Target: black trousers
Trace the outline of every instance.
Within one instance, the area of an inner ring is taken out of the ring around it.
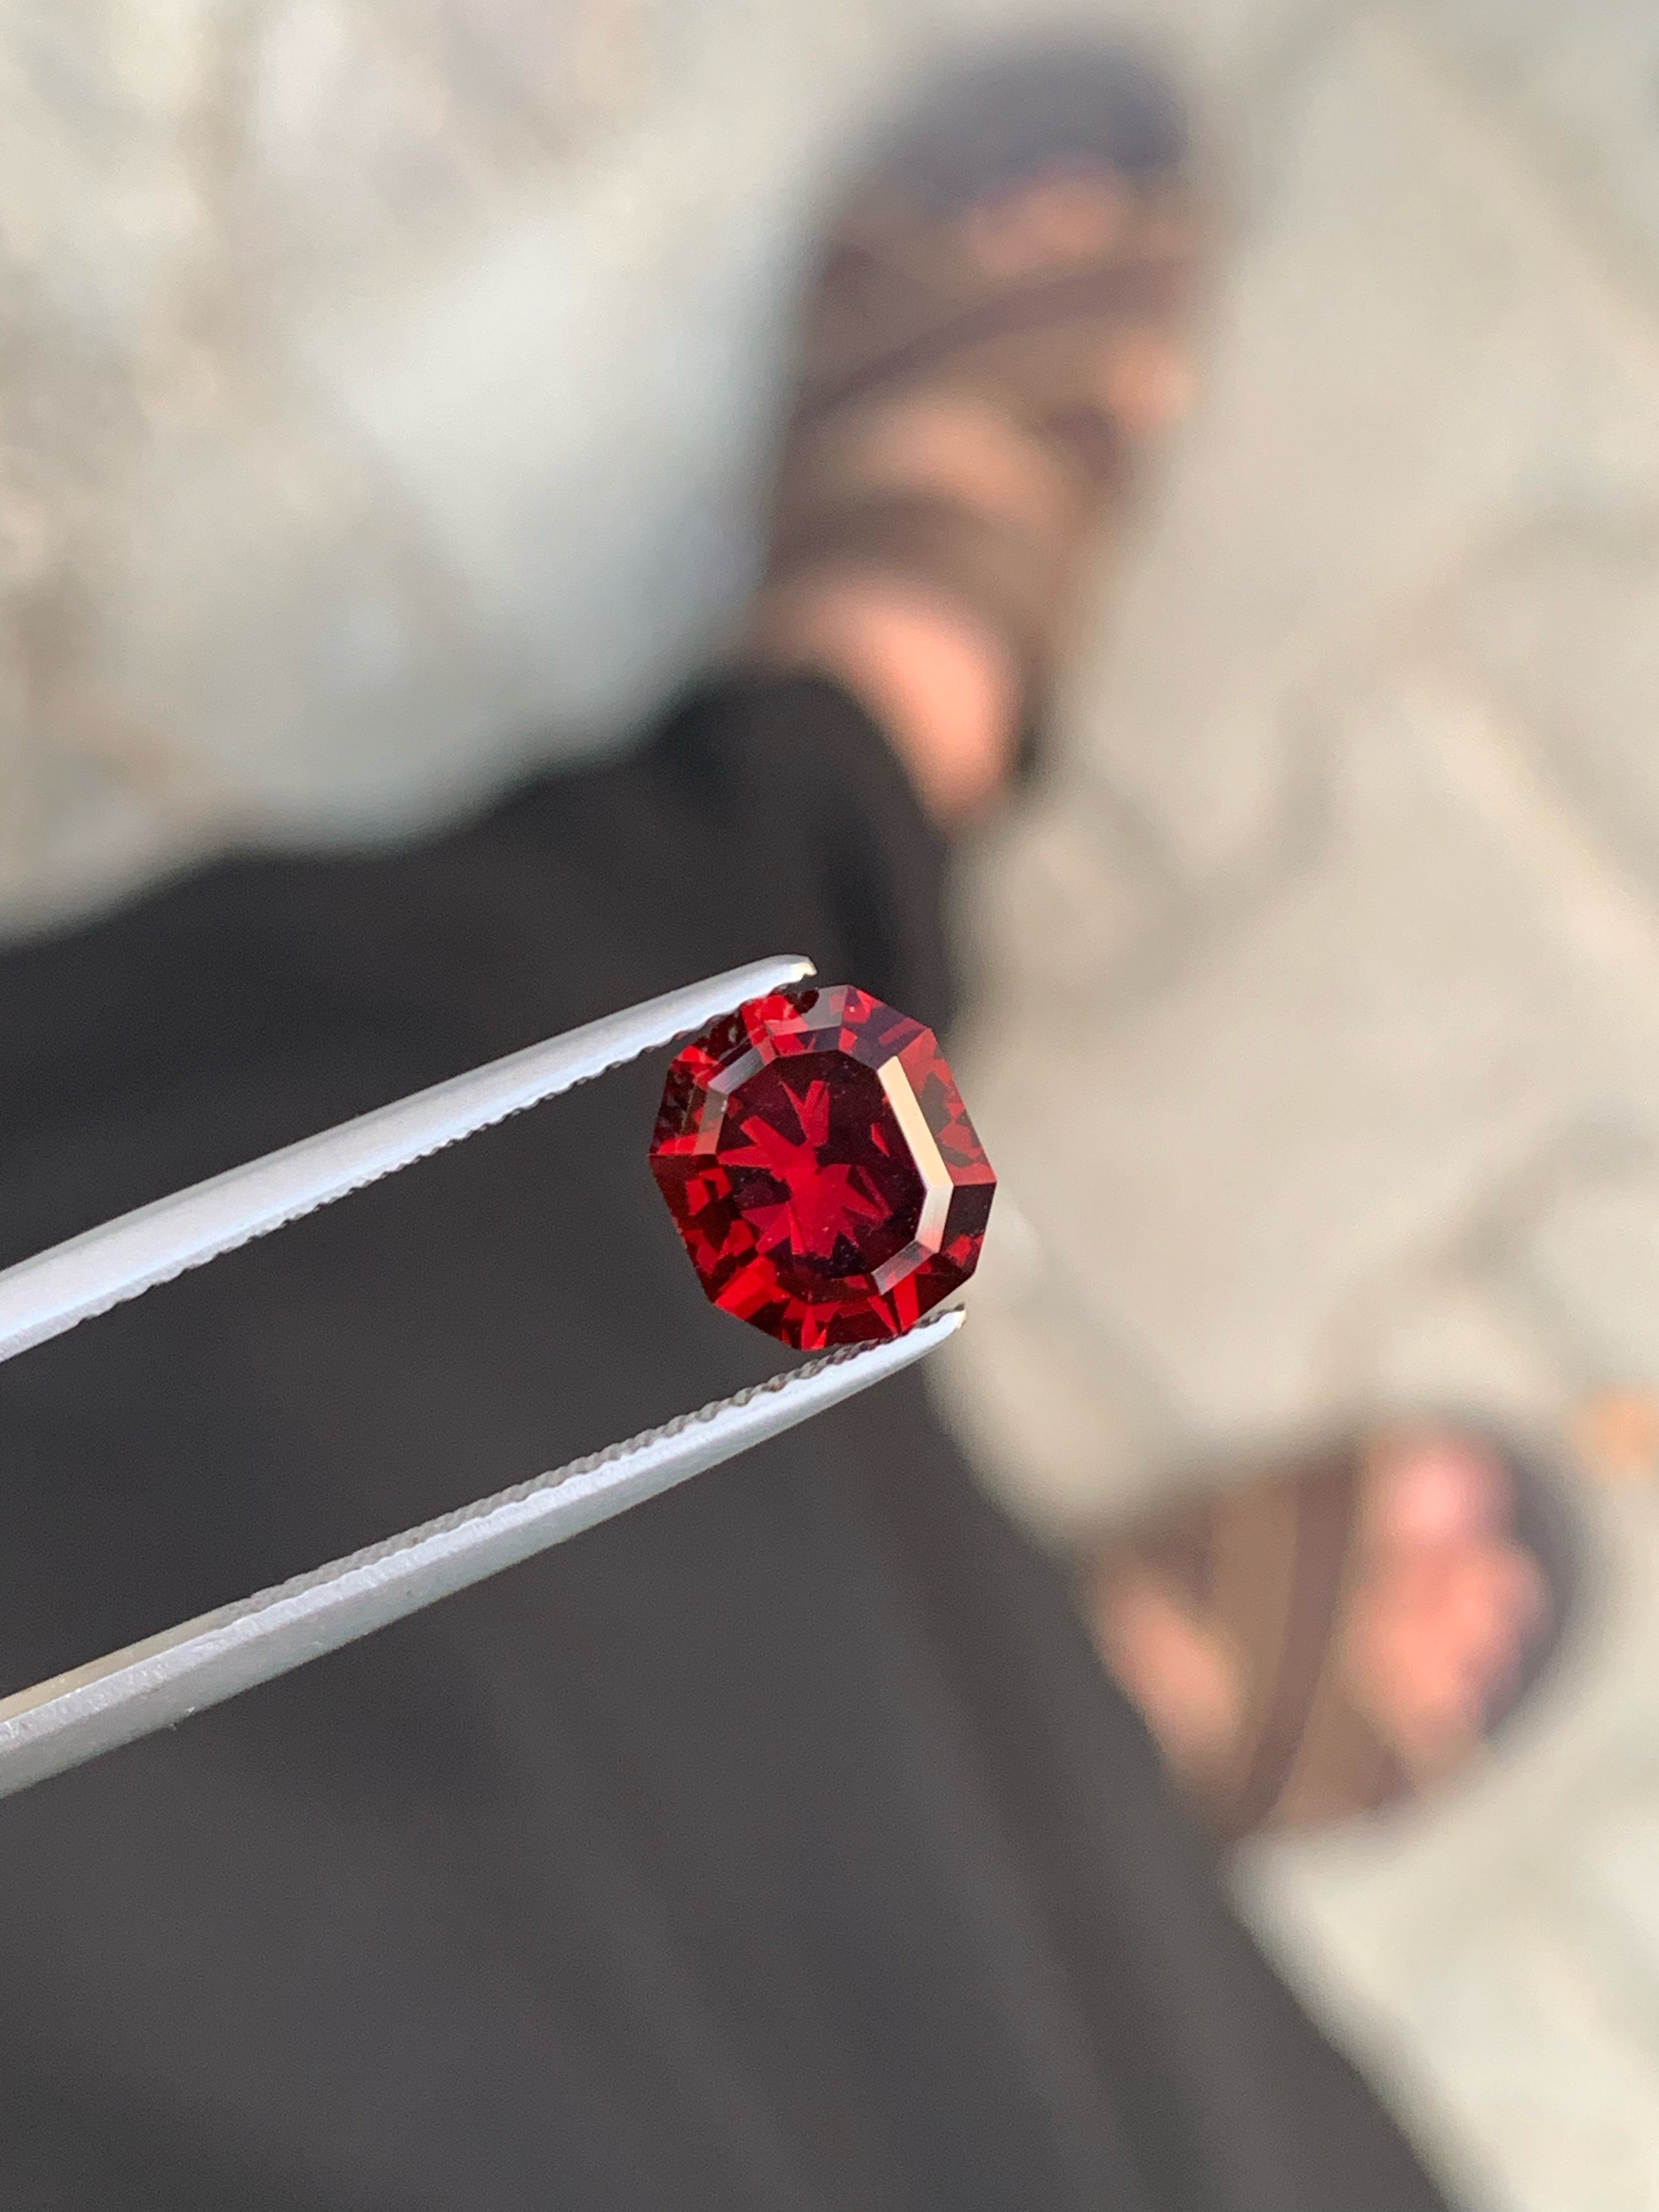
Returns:
[[[1166,1799],[1146,1736],[1105,1680],[1054,1574],[978,1494],[910,1377],[821,1423],[351,1650],[0,1806],[0,2205],[23,2212],[1414,2212],[1440,2201],[1393,2124],[1290,1996],[1225,1906],[1207,1854]],[[936,1024],[950,1012],[938,902],[945,856],[876,731],[826,684],[744,682],[703,694],[626,762],[540,782],[469,828],[392,856],[217,864],[91,926],[0,960],[0,1260],[578,1019],[756,955],[794,949]],[[660,1066],[636,1068],[495,1131],[0,1370],[0,1687],[15,1687],[735,1387],[776,1365],[765,1342],[704,1305],[644,1165]]]

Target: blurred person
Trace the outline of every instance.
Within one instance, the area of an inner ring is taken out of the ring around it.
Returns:
[[[1406,2137],[1264,1960],[1224,1897],[1217,1840],[1376,1803],[1455,1765],[1547,1651],[1561,1579],[1519,1457],[1456,1429],[1359,1441],[1091,1550],[1082,1600],[983,1498],[912,1377],[434,1611],[0,1807],[0,2202],[42,2212],[175,2207],[363,2212],[1017,2207],[1034,2212],[1426,2212],[1443,2201]],[[630,757],[539,781],[433,842],[374,858],[228,858],[0,963],[0,1257],[7,1261],[309,1131],[655,991],[784,948],[939,1026],[953,1006],[939,892],[953,836],[1005,792],[1042,721],[1084,559],[1186,396],[1206,213],[1179,106],[1160,76],[1121,54],[1076,46],[976,64],[909,121],[842,213],[807,311],[765,576],[731,668],[690,693]],[[644,1164],[659,1070],[635,1068],[498,1128],[0,1371],[0,1662],[18,1686],[760,1377],[767,1347],[702,1303]]]

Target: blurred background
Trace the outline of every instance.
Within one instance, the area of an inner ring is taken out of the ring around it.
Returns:
[[[981,988],[961,1072],[1006,1189],[965,1360],[945,1386],[986,1476],[1055,1539],[1125,1510],[1192,1454],[1280,1441],[1367,1407],[1437,1405],[1495,1415],[1561,1456],[1596,1532],[1600,1602],[1545,1706],[1488,1770],[1425,1812],[1245,1862],[1240,1891],[1293,1972],[1400,2091],[1477,2203],[1516,2212],[1659,2208],[1659,19],[1649,0],[1169,0],[1144,13],[1204,102],[1229,182],[1231,237],[1205,399],[1134,542],[1118,550],[1045,792],[969,855],[959,896]],[[0,29],[0,929],[33,933],[226,842],[400,837],[478,801],[537,761],[609,744],[714,647],[749,580],[792,301],[824,196],[865,125],[965,35],[1121,13],[997,0],[9,0]]]

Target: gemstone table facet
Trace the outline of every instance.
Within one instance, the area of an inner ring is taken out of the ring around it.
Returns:
[[[651,1167],[707,1294],[714,1303],[794,1348],[811,1350],[899,1335],[970,1277],[978,1260],[996,1182],[933,1033],[859,988],[799,988],[749,1001],[683,1048],[670,1067],[651,1149]]]

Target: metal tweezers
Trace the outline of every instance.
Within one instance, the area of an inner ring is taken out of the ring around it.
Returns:
[[[819,1413],[922,1358],[961,1325],[956,1309],[925,1320],[901,1338],[817,1358],[778,1377],[0,1700],[0,1797],[12,1793],[288,1671],[532,1556]],[[815,971],[806,958],[781,956],[727,972],[571,1030],[144,1206],[0,1273],[0,1362],[506,1118],[702,1028],[747,999],[802,981]]]

